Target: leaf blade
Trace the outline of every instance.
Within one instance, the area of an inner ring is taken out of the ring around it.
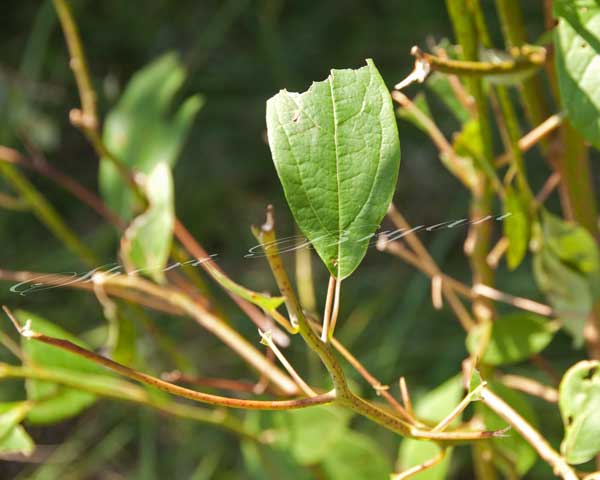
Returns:
[[[400,149],[394,112],[388,90],[371,60],[367,60],[367,66],[356,70],[333,70],[327,80],[313,83],[307,91],[301,94],[282,91],[267,101],[267,122],[269,142],[275,166],[284,189],[287,201],[300,228],[312,244],[332,275],[339,279],[345,278],[353,272],[365,255],[369,240],[383,218],[391,200],[395,186],[400,158]]]

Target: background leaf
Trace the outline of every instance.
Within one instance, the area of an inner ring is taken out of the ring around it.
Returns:
[[[542,219],[541,249],[534,255],[533,264],[534,276],[539,287],[546,296],[566,330],[574,337],[575,345],[580,346],[583,342],[583,331],[587,317],[600,293],[600,262],[598,248],[594,240],[587,230],[576,224],[566,222],[547,212],[543,212]]]
[[[503,221],[503,230],[505,237],[509,240],[508,248],[506,252],[506,258],[509,269],[514,270],[519,266],[526,254],[529,242],[531,232],[529,218],[527,211],[526,205],[518,191],[509,186],[505,189],[504,206],[504,214],[511,213]]]
[[[395,189],[400,157],[400,149],[395,117],[389,92],[373,62],[367,59],[367,66],[354,70],[332,70],[327,80],[313,83],[309,90],[301,94],[281,91],[267,102],[267,122],[269,143],[274,162],[288,202],[297,224],[314,247],[332,275],[339,279],[349,276],[364,257],[370,238],[385,215]]]
[[[517,313],[497,318],[492,324],[492,331],[490,340],[482,362],[491,365],[502,365],[522,361],[543,350],[551,341],[557,328],[555,324],[549,323],[548,319],[531,313]],[[466,342],[468,351],[472,354],[477,352],[483,326],[477,326],[469,332]]]
[[[558,25],[555,29],[554,40],[556,55],[556,65],[562,104],[571,122],[583,136],[595,146],[600,148],[600,91],[597,87],[597,80],[600,75],[600,4],[595,0],[554,0],[554,15],[558,18]]]
[[[573,366],[565,373],[559,388],[559,405],[565,428],[565,435],[561,447],[561,451],[569,463],[576,464],[584,463],[592,459],[600,450],[600,392],[600,361],[581,361]]]
[[[336,480],[343,479],[348,480],[381,479],[389,478],[391,466],[382,452],[381,448],[368,436],[353,431],[349,431],[337,440],[322,464],[322,468],[328,480]]]
[[[448,380],[419,399],[415,405],[415,413],[420,418],[436,424],[449,414],[462,398],[463,390],[461,376],[455,376]],[[398,464],[401,471],[429,460],[439,454],[439,447],[434,443],[407,439],[403,439],[400,446]],[[445,479],[450,465],[452,450],[449,448],[444,459],[436,466],[411,477],[417,480],[441,480]],[[452,423],[457,424],[460,417]]]
[[[26,385],[28,399],[36,401],[26,418],[33,423],[43,424],[58,422],[76,415],[86,408],[93,404],[96,399],[95,395],[85,392],[64,387],[50,382],[28,379]],[[105,370],[96,364],[86,359],[53,346],[27,339],[22,337],[22,347],[27,365],[54,368],[84,374],[106,374]],[[54,337],[68,340],[80,346],[87,348],[85,344],[59,327],[32,313],[20,310],[14,313],[22,325],[29,320],[34,331]]]
[[[182,148],[191,125],[203,102],[198,94],[186,99],[174,114],[169,114],[174,97],[185,80],[186,72],[175,53],[167,53],[136,73],[131,79],[118,103],[107,115],[103,133],[103,138],[108,150],[127,166],[145,174],[150,174],[160,162],[173,166]],[[134,213],[136,203],[135,198],[110,160],[103,158],[100,165],[99,179],[101,192],[108,205],[126,219],[130,219]]]
[[[168,260],[172,241],[172,232],[175,219],[173,192],[173,182],[169,166],[165,163],[159,163],[154,168],[145,182],[144,189],[149,205],[145,212],[134,219],[124,234],[122,244],[121,255],[126,265],[140,269],[142,274],[149,276],[158,282],[162,282],[164,277],[164,268]]]

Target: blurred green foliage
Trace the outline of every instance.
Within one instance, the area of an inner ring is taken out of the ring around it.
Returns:
[[[97,91],[102,116],[118,107],[123,88],[134,73],[169,52],[176,51],[188,73],[178,92],[172,91],[176,105],[200,91],[206,103],[189,128],[188,139],[173,170],[177,214],[236,280],[259,291],[274,289],[265,261],[243,257],[254,243],[248,227],[262,220],[266,203],[276,204],[280,236],[295,234],[292,220],[276,177],[265,140],[265,101],[281,88],[303,92],[312,80],[325,78],[331,67],[357,67],[372,57],[389,87],[406,75],[413,63],[407,53],[413,44],[425,44],[430,34],[438,40],[452,33],[443,1],[364,0],[291,2],[282,0],[166,1],[134,2],[74,0],[73,4]],[[101,400],[79,417],[53,426],[28,429],[47,461],[42,465],[1,462],[0,478],[190,478],[195,479],[280,478],[289,460],[242,445],[225,432],[117,402]],[[462,332],[449,309],[433,310],[427,277],[371,248],[359,272],[345,282],[337,336],[385,383],[395,385],[400,374],[406,376],[416,399],[426,392],[456,374],[456,367],[467,353]],[[99,164],[84,137],[68,123],[68,111],[79,104],[63,38],[50,2],[4,0],[0,22],[0,143],[24,150],[44,152],[50,162],[97,191]],[[413,225],[429,225],[468,217],[468,201],[460,183],[438,162],[438,153],[421,131],[403,121],[400,130],[404,161],[395,200]],[[191,373],[255,380],[244,366],[227,348],[187,319],[151,313],[151,326],[139,325],[137,366],[156,375],[180,366],[172,350],[184,357]],[[87,271],[31,214],[1,209],[0,232],[3,237],[0,268],[49,272]],[[102,309],[92,295],[78,291],[50,289],[21,296],[8,290],[12,283],[1,282],[0,302],[39,313],[98,348],[108,335]],[[325,478],[326,473],[358,459],[378,472],[396,462],[399,438],[360,419],[347,419],[353,433],[345,432],[338,454],[328,464],[308,466],[293,478]],[[44,178],[30,177],[106,264],[117,261],[118,235],[92,212]],[[458,227],[426,233],[422,237],[441,269],[458,278],[469,278],[462,250],[466,229]],[[503,265],[499,270],[497,284],[528,298],[541,298],[531,279],[531,264],[528,258],[510,275]],[[429,107],[444,132],[456,131],[465,114],[452,106],[456,119],[434,93],[448,87],[437,83],[428,94]],[[528,406],[544,419],[541,429],[555,445],[563,435],[559,411],[535,399]],[[559,331],[546,350],[560,372],[580,358],[571,348],[571,339]],[[209,287],[235,328],[259,344],[255,329],[216,286]],[[456,448],[449,468],[455,478],[472,479],[467,449]],[[532,39],[543,31],[538,1],[522,1]],[[300,423],[290,414],[247,414],[247,424]],[[540,187],[549,170],[535,153],[528,163],[532,186]],[[0,386],[0,403],[22,399],[22,384],[4,380]],[[322,305],[328,272],[315,260],[316,290]],[[294,341],[286,353],[293,364],[306,364],[305,346]],[[548,467],[538,462],[526,478],[545,480],[550,474]],[[350,370],[357,390],[372,398],[375,394]],[[27,438],[18,426],[9,440],[28,448]],[[306,378],[318,381],[322,373],[309,360]],[[313,459],[314,452],[290,450],[285,455]],[[517,364],[514,372],[536,376],[528,365]],[[0,361],[12,360],[8,351],[0,348]],[[0,329],[13,335],[7,322],[0,322]],[[489,417],[488,428],[500,426],[497,419]],[[1,403],[0,418],[12,407]],[[524,450],[523,465],[533,462]],[[259,477],[251,465],[259,461]],[[492,34],[499,40],[499,30],[495,25]],[[167,338],[171,349],[161,347]],[[359,444],[361,455],[353,459]]]

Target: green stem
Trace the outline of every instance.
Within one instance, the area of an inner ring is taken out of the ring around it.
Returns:
[[[347,408],[362,416],[367,418],[389,430],[409,438],[426,439],[436,441],[443,445],[448,442],[472,441],[496,436],[498,432],[470,432],[466,431],[440,432],[419,429],[419,426],[406,422],[390,412],[379,407],[361,398],[353,393],[347,383],[344,372],[334,353],[332,342],[323,342],[320,337],[311,326],[304,314],[295,292],[292,287],[277,248],[273,207],[268,206],[266,222],[259,228],[254,227],[253,232],[257,239],[261,243],[276,282],[282,295],[286,297],[291,316],[295,317],[299,332],[311,350],[317,354],[328,371],[334,387],[335,399],[334,403]]]
[[[93,266],[98,264],[98,260],[96,256],[78,237],[67,225],[63,220],[59,214],[43,195],[30,183],[28,179],[17,170],[14,166],[4,162],[0,162],[0,172],[29,204],[33,212],[44,225],[70,250],[84,261],[88,265]]]
[[[473,190],[470,211],[470,216],[473,221],[484,218],[492,212],[492,191],[489,184],[497,177],[493,163],[492,135],[489,121],[487,104],[485,99],[481,78],[468,78],[467,86],[476,103],[478,119],[480,124],[481,138],[484,154],[484,170],[486,176],[480,174],[478,184]],[[478,36],[476,20],[482,17],[478,3],[465,0],[447,0],[447,5],[457,40],[461,46],[465,60],[470,61],[476,60],[478,56]],[[490,246],[491,234],[491,225],[489,221],[479,223],[472,223],[469,235],[470,240],[468,250],[474,283],[482,283],[488,285],[493,285],[493,272],[486,260]],[[473,302],[473,310],[475,317],[481,321],[488,321],[493,314],[493,304],[489,299],[479,298]]]
[[[443,58],[418,50],[413,50],[417,56],[426,61],[432,69],[443,73],[463,76],[478,77],[504,75],[513,75],[517,73],[541,67],[545,61],[545,50],[540,47],[527,46],[520,49],[515,49],[511,52],[517,55],[513,59],[504,61],[494,62],[488,62],[472,60],[458,60]]]
[[[519,0],[496,0],[496,4],[505,41],[508,47],[520,47],[526,44],[528,39]],[[536,75],[528,78],[523,81],[520,91],[526,113],[532,125],[539,125],[549,114],[547,106],[543,96],[543,86],[540,77]],[[543,140],[541,144],[544,149],[548,142]]]
[[[70,65],[75,77],[80,96],[83,115],[82,119],[82,123],[86,128],[94,130],[98,129],[98,121],[96,107],[96,95],[91,82],[90,76],[78,30],[69,6],[67,0],[53,0],[64,34],[70,54]]]

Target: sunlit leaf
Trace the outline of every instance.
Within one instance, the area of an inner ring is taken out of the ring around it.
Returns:
[[[26,417],[28,412],[31,410],[32,406],[31,402],[12,402],[8,403],[0,403],[0,444],[9,436],[14,428]]]
[[[560,448],[569,463],[576,464],[584,463],[595,457],[600,451],[600,361],[581,361],[569,369],[564,376],[559,387],[559,405],[565,428],[565,436]]]
[[[103,139],[109,151],[127,166],[148,176],[160,162],[173,166],[183,146],[191,125],[202,104],[202,98],[197,95],[187,98],[175,112],[171,114],[173,99],[184,82],[186,73],[177,55],[170,53],[162,56],[139,71],[132,77],[118,103],[107,115],[103,133]],[[126,219],[130,219],[134,212],[135,198],[115,167],[108,158],[103,158],[100,167],[100,187],[102,195],[110,207]]]
[[[389,91],[372,61],[368,60],[366,66],[356,70],[333,70],[326,80],[314,83],[304,94],[292,93],[282,90],[267,102],[267,120],[269,144],[275,165],[289,205],[299,227],[312,244],[332,275],[339,279],[349,276],[357,267],[365,254],[372,235],[377,229],[387,210],[395,188],[400,158],[400,150],[396,121]]]
[[[555,29],[554,40],[556,56],[556,65],[562,104],[571,122],[582,135],[596,147],[600,147],[600,91],[597,87],[597,80],[600,75],[600,4],[595,0],[554,0],[554,14],[558,19],[558,25]]]
[[[126,265],[135,269],[159,282],[164,280],[164,269],[169,257],[172,240],[172,232],[175,218],[173,192],[173,182],[169,166],[165,163],[160,163],[153,168],[145,183],[144,188],[149,205],[145,212],[134,219],[125,232],[123,237],[121,255]]]
[[[550,323],[548,319],[531,313],[517,313],[497,318],[492,324],[492,334],[482,361],[489,365],[502,365],[522,361],[543,350],[551,341],[557,328],[556,323]],[[483,324],[472,328],[467,337],[466,343],[468,351],[472,354],[476,353],[482,332]]]
[[[0,439],[0,453],[11,454],[18,454],[29,455],[34,452],[35,446],[34,442],[21,425],[17,425],[4,437]]]

